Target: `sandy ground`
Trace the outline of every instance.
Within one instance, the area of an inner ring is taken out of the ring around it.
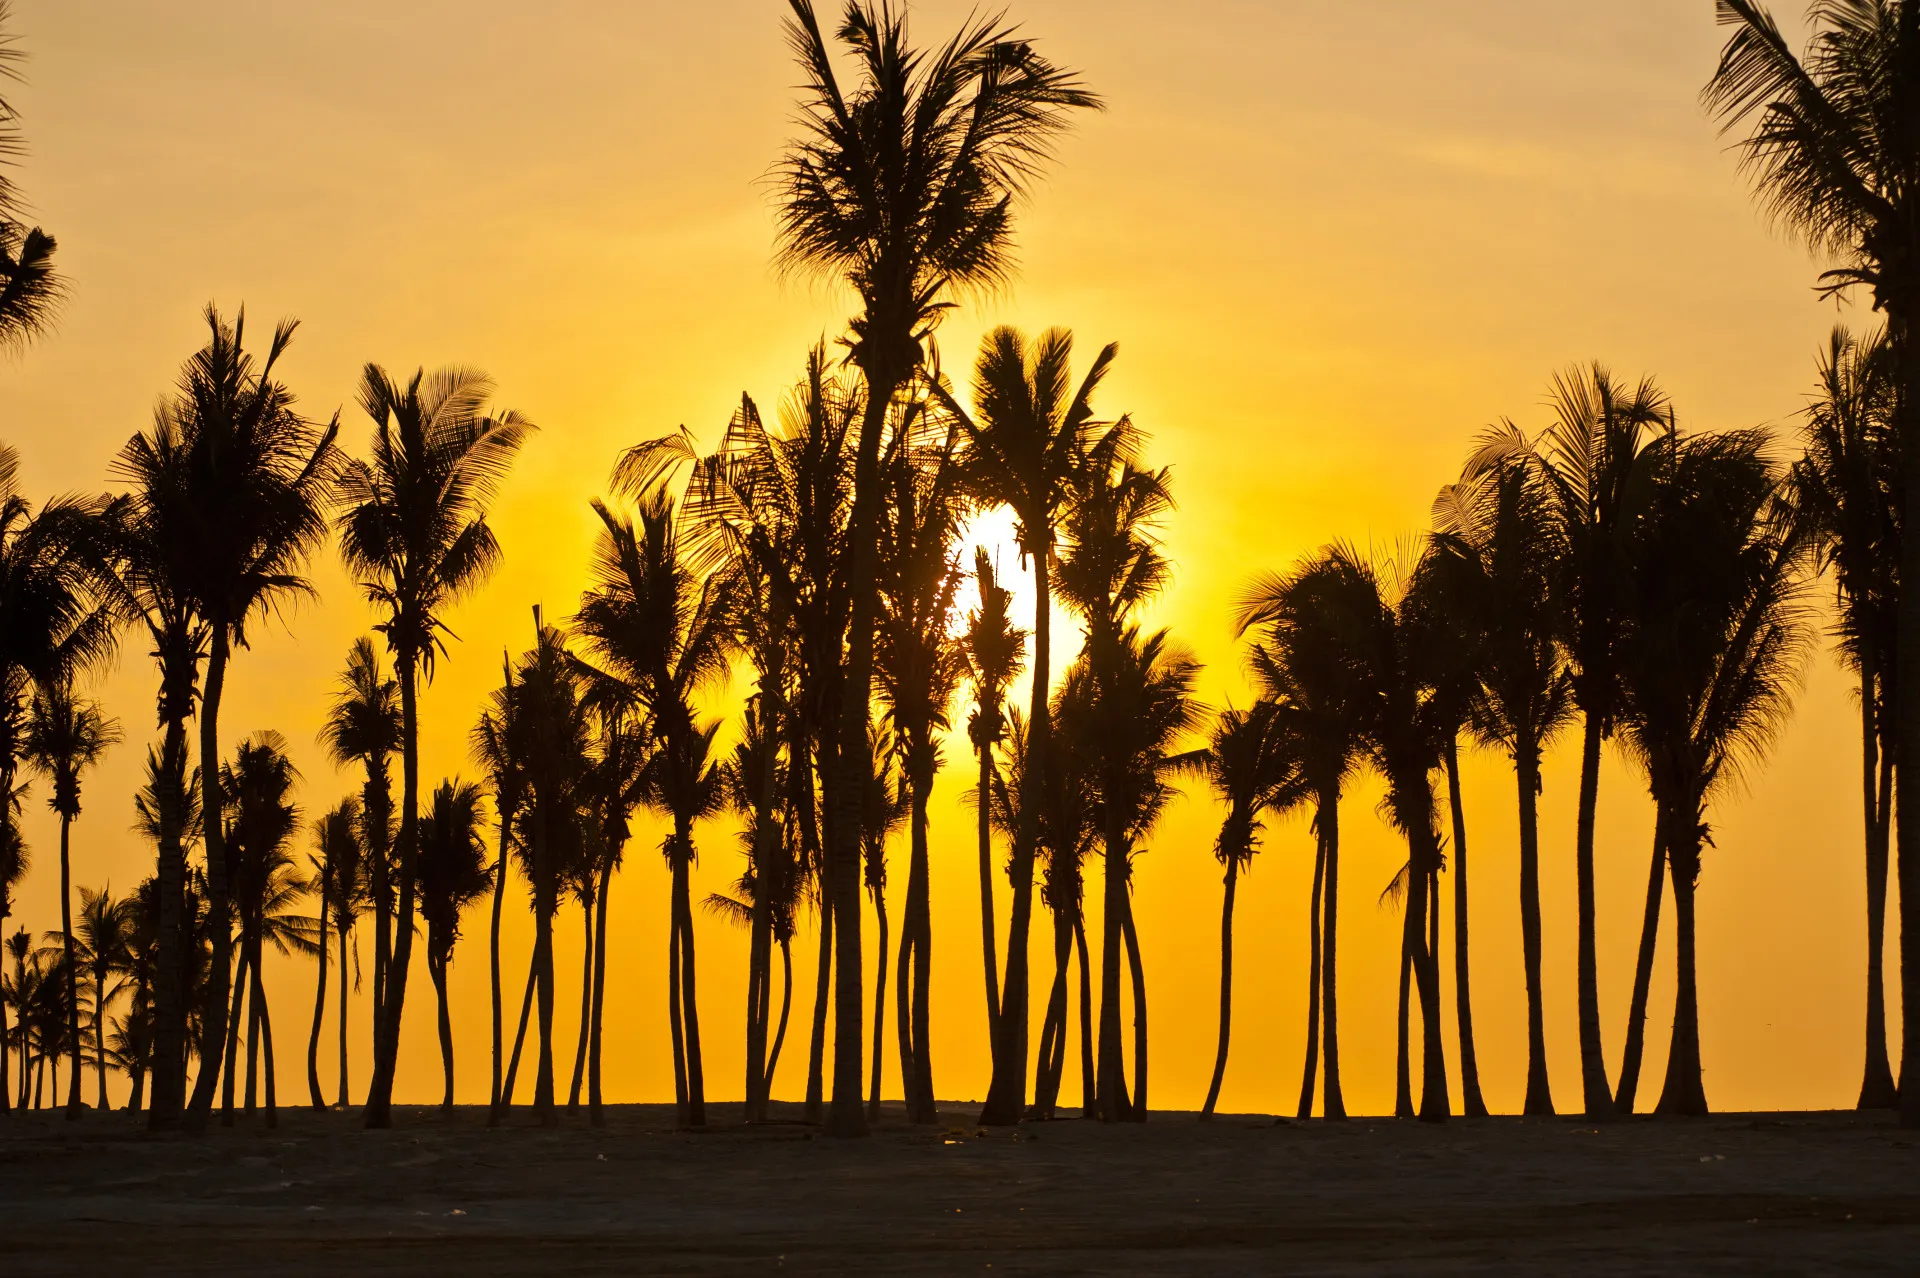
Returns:
[[[0,1121],[0,1265],[14,1273],[395,1275],[835,1272],[918,1273],[1904,1273],[1920,1273],[1920,1138],[1879,1115],[1732,1115],[1697,1121],[1457,1120],[1442,1127],[1381,1119],[1299,1124],[1252,1116],[1156,1115],[1148,1125],[1111,1128],[1078,1121],[982,1132],[957,1105],[939,1128],[908,1128],[896,1113],[867,1141],[828,1141],[797,1121],[742,1127],[736,1106],[714,1106],[715,1126],[703,1135],[673,1131],[670,1108],[622,1105],[598,1131],[574,1116],[555,1132],[516,1121],[489,1132],[482,1111],[400,1110],[392,1132],[361,1131],[354,1115],[283,1109],[277,1130],[256,1118],[199,1138],[149,1138],[133,1116],[31,1114]]]

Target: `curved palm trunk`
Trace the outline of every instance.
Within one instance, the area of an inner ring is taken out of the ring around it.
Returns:
[[[1125,904],[1123,930],[1131,980],[1134,1010],[1134,1092],[1130,1117],[1134,1122],[1146,1122],[1148,1117],[1147,1085],[1148,1081],[1148,1006],[1143,961],[1131,909],[1130,893],[1123,897]]]
[[[554,1109],[555,1091],[552,1034],[555,986],[552,937],[554,918],[557,911],[557,887],[552,861],[548,824],[552,812],[542,810],[536,823],[535,839],[536,937],[533,957],[534,989],[537,1001],[538,1035],[534,1105],[537,1121],[543,1126],[556,1126],[558,1122]]]
[[[154,988],[152,1083],[147,1125],[152,1130],[164,1130],[179,1124],[185,1099],[186,1055],[188,1046],[185,965],[191,946],[185,907],[186,860],[182,836],[186,754],[185,716],[174,709],[175,699],[166,696],[165,689],[178,681],[177,672],[163,671],[164,730],[161,757],[160,833],[156,873],[159,899]],[[190,674],[193,668],[190,660],[185,665]]]
[[[1063,908],[1052,909],[1054,973],[1044,1014],[1037,1058],[1034,1098],[1027,1115],[1031,1119],[1051,1120],[1054,1116],[1064,1068],[1066,1043],[1069,1029],[1067,1016],[1068,988],[1067,980],[1072,960],[1070,918]]]
[[[684,1092],[681,1120],[684,1126],[701,1127],[705,1126],[703,1073],[697,1013],[695,959],[690,898],[690,864],[692,853],[690,822],[676,817],[675,854],[672,885],[673,947],[670,974],[675,982],[671,1010],[675,1020],[676,1051],[680,1054]]]
[[[912,796],[910,864],[904,930],[912,955],[911,1029],[912,1071],[904,1080],[910,1122],[929,1125],[938,1121],[931,1058],[931,941],[929,823],[928,806],[933,782],[931,769],[923,767],[921,777],[914,783]]]
[[[501,927],[505,889],[508,877],[508,857],[511,828],[511,816],[503,812],[499,818],[499,836],[490,924],[490,978],[492,1047],[489,1125],[498,1124],[502,1108],[503,1030],[502,1020],[503,1010],[501,972]]]
[[[595,944],[594,923],[591,902],[582,901],[583,940],[581,1004],[575,1058],[566,1109],[570,1113],[576,1113],[579,1107],[581,1092],[584,1085],[591,1027]]]
[[[1891,797],[1891,752],[1881,757],[1877,721],[1880,703],[1870,644],[1862,644],[1861,708],[1867,907],[1866,1037],[1862,1084],[1857,1103],[1859,1109],[1895,1108],[1898,1100],[1887,1049],[1884,976],[1885,928],[1889,859],[1887,816]]]
[[[1469,1117],[1484,1117],[1488,1115],[1480,1087],[1473,1029],[1470,991],[1468,881],[1468,843],[1459,770],[1457,736],[1449,733],[1446,745],[1446,765],[1453,844],[1456,1025],[1459,1044],[1464,1114]]]
[[[1202,1119],[1210,1119],[1214,1114],[1223,1081],[1228,1058],[1232,1001],[1233,931],[1232,927],[1239,861],[1237,857],[1229,856],[1225,875],[1221,922],[1220,1004],[1216,1058],[1208,1092],[1201,1113]]]
[[[884,1059],[885,1004],[888,972],[889,926],[883,886],[873,885],[870,890],[876,914],[877,946],[870,1084],[866,1122],[875,1126],[879,1123]],[[907,952],[903,944],[902,955]]]
[[[265,1117],[266,1125],[271,1129],[277,1126],[276,1074],[269,1005],[266,997],[259,958],[257,952],[252,967],[252,979],[263,1058]]]
[[[1704,1115],[1709,1111],[1704,1091],[1700,1051],[1694,903],[1699,866],[1699,835],[1680,832],[1670,842],[1668,859],[1675,897],[1676,945],[1676,1000],[1672,1039],[1664,1084],[1655,1112],[1664,1115]],[[1698,820],[1688,823],[1697,831],[1700,827]]]
[[[396,654],[396,672],[401,694],[402,722],[402,790],[398,845],[398,900],[392,956],[378,1000],[379,1031],[376,1036],[376,1057],[364,1123],[371,1128],[391,1127],[391,1097],[413,940],[417,852],[419,763],[418,754],[417,654],[404,649]],[[547,972],[546,1003],[551,1002],[551,971]]]
[[[1898,709],[1894,734],[1899,792],[1895,805],[1900,930],[1899,955],[1902,1002],[1902,1061],[1899,1091],[1899,1121],[1903,1128],[1920,1127],[1920,803],[1905,803],[1904,785],[1908,778],[1920,777],[1920,589],[1906,588],[1897,593],[1897,660],[1894,681]],[[1888,306],[1888,334],[1899,357],[1902,385],[1896,408],[1899,430],[1907,445],[1900,449],[1903,486],[1899,581],[1920,583],[1920,451],[1913,407],[1920,402],[1920,358],[1916,358],[1908,302],[1903,294]]]
[[[1322,906],[1326,861],[1325,840],[1319,829],[1319,818],[1315,817],[1316,844],[1309,913],[1309,937],[1310,941],[1309,986],[1305,1059],[1296,1116],[1303,1121],[1312,1115],[1319,1054],[1321,979],[1323,957],[1322,932]]]
[[[317,976],[314,1009],[307,1053],[307,1079],[309,1087],[311,1108],[319,1112],[326,1108],[319,1077],[318,1059],[326,997],[327,977],[329,906],[331,871],[328,866],[323,872],[320,896],[319,922],[320,932],[316,957]]]
[[[1131,1106],[1126,1083],[1121,1034],[1121,992],[1120,965],[1126,914],[1125,853],[1116,817],[1108,817],[1103,858],[1103,924],[1097,1084],[1100,1118],[1108,1122],[1121,1121],[1130,1116]]]
[[[1584,718],[1576,845],[1578,937],[1577,979],[1579,1036],[1584,1115],[1592,1120],[1611,1117],[1616,1110],[1606,1073],[1598,995],[1594,847],[1602,731],[1601,719],[1589,709]]]
[[[808,1077],[805,1102],[805,1120],[815,1124],[822,1120],[824,1109],[824,1055],[828,1015],[832,1005],[832,966],[834,955],[834,920],[833,899],[826,882],[822,884],[815,1000],[812,1011]],[[821,873],[831,883],[829,867],[822,865]]]
[[[1529,1116],[1551,1116],[1554,1112],[1546,1059],[1542,965],[1542,928],[1540,904],[1537,799],[1540,788],[1538,746],[1529,734],[1522,739],[1514,754],[1519,795],[1520,825],[1520,886],[1523,953],[1528,1011],[1528,1067],[1523,1113]]]
[[[992,868],[991,791],[994,774],[991,744],[983,743],[978,747],[979,765],[978,795],[979,799],[977,816],[983,962],[990,1043],[996,1033],[999,1014],[999,992],[995,935],[995,911]]]
[[[339,941],[339,963],[338,1060],[338,1107],[345,1110],[350,1104],[350,1085],[348,1055],[348,991],[349,933],[343,929],[337,929]]]
[[[211,638],[199,715],[202,844],[208,889],[208,912],[212,941],[203,1008],[203,1043],[229,1045],[224,1061],[203,1061],[188,1107],[188,1125],[196,1130],[203,1127],[211,1110],[216,1082],[223,1064],[229,1072],[233,1066],[227,1019],[232,964],[232,922],[219,781],[218,719],[229,652],[227,626],[217,621],[210,626]]]
[[[1078,1013],[1080,1029],[1081,1109],[1083,1118],[1095,1117],[1097,1109],[1097,1089],[1094,1056],[1093,1005],[1088,943],[1085,937],[1084,906],[1075,912],[1073,923],[1079,982]]]
[[[769,1100],[780,1054],[787,1028],[792,994],[792,967],[790,942],[784,938],[779,941],[783,965],[783,992],[780,1016],[772,1046],[769,1052],[766,1073],[766,1090]]]
[[[606,960],[607,903],[613,862],[610,855],[600,868],[595,900],[597,921],[594,931],[594,963],[592,977],[593,991],[589,1049],[588,1100],[590,1124],[597,1127],[604,1125],[602,1090],[602,1033]]]
[[[231,992],[232,1004],[230,1011],[223,1004],[223,1036],[216,1044],[218,1050],[212,1060],[205,1056],[205,1042],[212,1041],[209,1033],[203,1041],[202,1078],[209,1079],[209,1089],[214,1079],[222,1081],[221,1122],[222,1126],[232,1126],[237,1070],[237,1043],[246,974],[244,948]],[[200,1088],[196,1080],[196,1096]]]
[[[1423,1080],[1418,1117],[1425,1122],[1444,1122],[1451,1114],[1441,1031],[1441,1005],[1437,956],[1428,943],[1438,846],[1429,821],[1416,862],[1417,869],[1409,879],[1410,897],[1405,926],[1411,942],[1414,983],[1419,999],[1422,1021]]]
[[[531,1016],[538,979],[538,963],[537,955],[530,960],[516,1032],[514,1043],[502,1084],[501,1110],[503,1114],[511,1107],[517,1073]]]
[[[1410,935],[1412,928],[1412,911],[1408,901],[1404,910],[1398,970],[1395,1118],[1415,1117],[1411,1087],[1410,1064],[1410,1020],[1413,956]]]
[[[80,1032],[77,966],[71,919],[70,848],[71,817],[63,811],[60,822],[60,883],[62,932],[67,1000],[67,1026],[70,1044],[71,1060],[66,1116],[70,1119],[78,1119],[82,1110],[81,1087],[83,1076],[83,1042]]]
[[[1339,792],[1336,784],[1319,806],[1318,815],[1325,837],[1325,881],[1323,887],[1323,919],[1321,977],[1321,1000],[1324,1048],[1323,1118],[1344,1119],[1346,1115],[1340,1077],[1337,1004],[1337,927],[1339,850]]]
[[[442,1111],[451,1114],[454,1104],[454,1054],[447,988],[446,960],[436,957],[431,948],[427,958],[427,967],[436,991],[438,1033],[443,1067],[443,1090]]]
[[[1656,800],[1656,830],[1629,1014],[1618,1090],[1614,1099],[1615,1113],[1625,1116],[1633,1114],[1642,1059],[1648,998],[1658,932],[1666,867],[1665,835],[1668,821],[1665,805]]]

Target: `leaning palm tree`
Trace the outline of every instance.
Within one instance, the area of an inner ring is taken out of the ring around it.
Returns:
[[[106,1039],[107,1014],[111,1006],[128,992],[130,976],[135,962],[132,949],[134,900],[114,897],[109,887],[95,892],[83,886],[79,889],[80,903],[79,919],[73,935],[73,960],[85,972],[85,984],[92,997],[92,1024],[97,1086],[97,1104],[102,1113],[111,1109],[106,1086],[108,1049]]]
[[[82,1041],[80,1031],[78,981],[81,966],[76,959],[71,903],[70,835],[72,823],[80,815],[81,774],[96,765],[108,748],[119,740],[117,724],[102,714],[98,703],[75,697],[70,676],[60,676],[42,685],[35,694],[29,716],[25,744],[26,757],[51,783],[49,805],[60,817],[61,932],[65,972],[70,985],[66,995],[73,1062],[66,1111],[69,1117],[78,1117],[82,1107],[80,1094]]]
[[[1201,1114],[1204,1119],[1213,1116],[1227,1066],[1232,1005],[1233,921],[1237,881],[1260,848],[1261,827],[1267,816],[1283,814],[1305,800],[1307,792],[1297,741],[1292,739],[1289,722],[1273,702],[1261,701],[1245,712],[1230,708],[1219,713],[1206,747],[1178,757],[1173,763],[1204,778],[1227,809],[1215,844],[1215,856],[1225,867],[1221,928],[1221,982],[1218,1044],[1213,1074]]]
[[[1010,274],[1013,203],[1026,193],[1074,109],[1097,107],[1099,100],[995,18],[972,20],[937,50],[919,51],[910,43],[905,15],[886,0],[850,0],[836,35],[859,67],[857,83],[844,88],[811,0],[790,0],[789,42],[803,71],[800,131],[778,166],[780,261],[789,269],[845,278],[859,296],[860,314],[851,321],[850,359],[864,374],[868,392],[855,467],[849,645],[838,719],[836,819],[829,823],[837,950],[835,1086],[831,1129],[838,1134],[864,1134],[859,1078],[862,1049],[859,911],[859,810],[872,661],[883,426],[897,390],[921,366],[924,342],[960,290],[996,285]],[[996,1050],[996,1077],[1011,1067],[1016,1090],[1023,1090],[1024,1061],[1002,1066]],[[1004,1122],[1019,1117],[1018,1095]]]
[[[979,602],[968,613],[961,643],[976,706],[968,721],[968,738],[978,757],[977,812],[982,941],[989,1033],[996,1032],[999,1003],[993,882],[993,850],[990,796],[996,779],[995,752],[1006,731],[1005,699],[1008,688],[1024,669],[1026,632],[1013,623],[1011,612],[1012,592],[997,581],[995,566],[985,547],[976,547],[974,576]]]
[[[265,357],[257,361],[246,349],[244,311],[230,325],[210,306],[205,314],[209,342],[185,364],[176,394],[160,406],[156,431],[173,435],[185,455],[186,485],[167,532],[181,539],[178,561],[185,575],[185,593],[205,623],[208,647],[198,713],[203,846],[214,927],[214,950],[204,1009],[212,1044],[231,1040],[225,1025],[231,965],[231,886],[220,795],[219,718],[227,671],[234,650],[248,646],[248,624],[314,592],[300,570],[326,534],[325,506],[330,498],[337,420],[322,427],[297,414],[291,392],[275,375],[297,325],[287,320],[275,328]],[[211,1109],[217,1069],[201,1069],[190,1101],[191,1121],[199,1125]]]
[[[454,1056],[446,979],[459,933],[459,918],[466,908],[484,898],[493,881],[481,834],[483,795],[478,786],[449,778],[435,790],[430,810],[420,819],[419,889],[422,914],[427,924],[427,963],[437,994],[439,1035],[444,1075],[443,1110],[450,1112],[453,1106]]]
[[[1920,359],[1915,358],[1916,286],[1920,279],[1920,170],[1909,124],[1920,109],[1920,10],[1906,0],[1856,0],[1815,6],[1809,46],[1797,57],[1758,0],[1717,0],[1716,15],[1733,30],[1702,98],[1727,131],[1746,129],[1740,147],[1766,213],[1806,242],[1815,255],[1841,263],[1820,278],[1834,292],[1863,284],[1885,315],[1900,375],[1903,419],[1920,396]],[[1902,972],[1920,972],[1920,822],[1898,807]],[[1920,998],[1903,1001],[1901,1124],[1920,1127]],[[1920,744],[1920,680],[1898,684],[1895,741],[1902,751]],[[1920,448],[1902,451],[1903,528],[1920,530]],[[1900,665],[1912,665],[1911,645],[1920,644],[1920,592],[1910,592],[1900,601]],[[1920,536],[1904,535],[1899,572],[1905,580],[1920,580]]]
[[[1003,984],[993,1040],[993,1074],[981,1121],[1016,1123],[1024,1112],[1028,1025],[1028,937],[1031,919],[1039,795],[1045,791],[1050,719],[1052,578],[1059,524],[1089,449],[1102,430],[1120,432],[1126,427],[1095,421],[1092,399],[1118,351],[1112,343],[1101,350],[1076,389],[1070,390],[1072,336],[1063,329],[1050,330],[1030,344],[1016,329],[1001,327],[985,337],[976,369],[972,417],[949,398],[946,406],[960,421],[965,447],[966,483],[978,503],[1012,510],[1020,553],[1032,563],[1036,595],[1026,764],[1022,780],[1032,793],[1017,806],[1024,823],[1014,839],[1011,860],[1012,896]]]
[[[361,884],[362,852],[359,835],[359,806],[350,797],[312,823],[313,850],[308,859],[318,900],[315,915],[317,934],[315,1003],[307,1054],[307,1071],[312,1109],[323,1110],[327,1108],[319,1077],[319,1044],[326,1002],[329,927],[337,925],[340,942],[341,982],[338,1017],[342,1030],[343,1058],[347,1005],[346,976],[347,942]],[[340,1077],[346,1076],[343,1059]]]
[[[1808,408],[1804,455],[1794,463],[1789,478],[1791,498],[1819,570],[1833,574],[1839,617],[1835,632],[1842,661],[1857,676],[1862,746],[1867,904],[1867,964],[1864,1068],[1858,1108],[1895,1108],[1897,1095],[1887,1048],[1884,969],[1886,912],[1895,757],[1892,694],[1897,647],[1897,564],[1900,537],[1898,472],[1900,453],[1894,419],[1894,373],[1884,333],[1857,339],[1842,327],[1834,328],[1820,364],[1820,391]]]
[[[1676,918],[1676,1008],[1666,1078],[1656,1112],[1670,1114],[1707,1113],[1700,1054],[1694,906],[1711,799],[1761,758],[1789,712],[1810,634],[1803,596],[1804,542],[1775,500],[1780,476],[1766,458],[1767,436],[1756,430],[1670,442],[1664,482],[1648,496],[1636,522],[1630,552],[1630,592],[1621,646],[1625,742],[1646,771],[1673,886]]]
[[[486,511],[533,425],[513,411],[489,411],[492,381],[476,371],[455,367],[397,383],[377,364],[363,371],[359,402],[374,425],[370,458],[349,460],[340,470],[339,489],[346,509],[339,522],[342,554],[382,619],[377,626],[394,658],[401,705],[402,791],[395,872],[399,883],[394,951],[377,1009],[376,1056],[365,1116],[369,1127],[391,1124],[391,1097],[414,929],[419,781],[418,683],[431,678],[437,655],[444,651],[445,612],[481,585],[502,557],[499,545],[486,521]]]

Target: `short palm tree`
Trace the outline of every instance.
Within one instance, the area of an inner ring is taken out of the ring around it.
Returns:
[[[98,703],[75,697],[70,677],[59,677],[45,684],[36,692],[29,715],[25,744],[27,757],[51,782],[49,805],[60,817],[61,932],[64,966],[69,985],[67,1000],[73,1064],[66,1113],[77,1118],[81,1109],[80,1095],[82,1040],[79,1023],[79,996],[77,985],[82,967],[76,957],[71,902],[70,832],[80,813],[81,778],[119,738],[117,723],[103,716]],[[102,1081],[102,1109],[106,1108]]]
[[[994,753],[1006,731],[1005,699],[1008,688],[1024,669],[1026,632],[1015,625],[1011,615],[1012,593],[997,580],[995,565],[984,546],[976,548],[974,579],[979,598],[976,606],[968,612],[961,642],[975,706],[968,722],[968,738],[978,758],[977,811],[982,940],[989,1032],[995,1033],[999,1006],[993,882],[993,847],[990,797],[997,774]]]
[[[1260,848],[1261,828],[1267,816],[1285,813],[1305,800],[1307,790],[1297,743],[1291,737],[1288,720],[1274,703],[1261,701],[1245,712],[1231,708],[1219,712],[1206,747],[1177,757],[1175,764],[1204,778],[1226,810],[1215,846],[1216,857],[1225,867],[1221,930],[1221,983],[1218,1045],[1213,1073],[1201,1117],[1213,1116],[1227,1066],[1232,1007],[1233,921],[1237,881]]]
[[[482,584],[502,557],[500,546],[486,520],[487,510],[533,425],[515,412],[489,410],[493,383],[475,370],[450,368],[397,383],[379,365],[366,366],[358,397],[374,428],[370,458],[347,461],[340,470],[339,489],[345,509],[339,521],[342,553],[381,618],[377,626],[394,658],[401,705],[402,792],[395,871],[399,882],[394,953],[377,1011],[376,1056],[366,1112],[367,1125],[382,1128],[391,1124],[391,1096],[414,928],[419,780],[418,682],[430,677],[444,642],[447,609]]]
[[[452,1111],[454,1083],[454,1053],[446,980],[459,932],[459,918],[466,908],[484,898],[493,881],[481,832],[484,797],[478,785],[456,779],[445,780],[434,792],[431,809],[421,818],[419,867],[421,912],[427,924],[427,964],[437,993],[439,1034],[444,1075],[443,1110]]]
[[[1865,0],[1815,6],[1810,43],[1797,57],[1758,0],[1716,0],[1716,14],[1732,31],[1702,99],[1728,132],[1743,129],[1742,156],[1765,211],[1824,259],[1840,259],[1821,279],[1836,292],[1859,284],[1871,290],[1876,310],[1884,310],[1902,381],[1901,402],[1909,406],[1920,398],[1920,361],[1911,349],[1920,315],[1920,167],[1909,126],[1920,105],[1920,10],[1905,0]],[[1920,971],[1920,823],[1897,807],[1895,817],[1899,847],[1902,971]],[[1920,530],[1920,448],[1902,450],[1903,527]],[[1898,687],[1896,742],[1920,744],[1920,687],[1908,681]],[[1900,600],[1900,665],[1911,665],[1910,644],[1920,644],[1920,592],[1909,592]],[[1920,1071],[1920,999],[1903,1004],[1903,1071]],[[1920,1126],[1920,1073],[1910,1073],[1899,1091],[1902,1126]],[[1907,580],[1920,580],[1920,535],[1903,537],[1899,573]]]
[[[393,807],[389,761],[401,743],[402,725],[397,681],[385,672],[372,637],[363,636],[353,641],[320,733],[320,741],[335,766],[361,768],[363,781],[356,810],[362,825],[357,832],[374,921],[373,999],[378,1009],[392,952],[392,929],[396,888],[392,852]],[[379,1018],[376,1013],[374,1033],[380,1034]]]
[[[994,18],[972,20],[945,44],[927,52],[912,47],[904,13],[885,0],[850,0],[836,35],[857,64],[859,80],[844,88],[811,0],[790,0],[789,42],[802,69],[801,131],[778,166],[780,259],[786,267],[845,279],[858,294],[860,311],[851,323],[850,359],[864,374],[868,392],[855,467],[848,659],[841,690],[835,820],[829,823],[837,931],[835,1086],[831,1129],[840,1134],[864,1134],[859,1081],[862,1044],[859,925],[859,814],[876,611],[881,435],[897,390],[922,364],[922,345],[959,290],[999,284],[1010,273],[1013,212],[1075,109],[1098,107],[1098,99]],[[1019,1063],[996,1064],[996,1078],[1011,1068],[1015,1091],[1023,1091],[1025,1032]],[[1004,1121],[1018,1119],[1017,1094]]]

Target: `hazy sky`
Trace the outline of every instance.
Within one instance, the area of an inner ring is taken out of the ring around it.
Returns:
[[[1790,443],[1826,328],[1872,316],[1816,300],[1806,255],[1762,225],[1696,97],[1719,48],[1709,0],[1379,0],[1367,5],[1020,1],[1012,16],[1107,98],[1111,110],[1083,122],[1019,223],[1021,272],[1000,295],[970,299],[939,332],[946,369],[963,383],[985,326],[1072,327],[1084,361],[1105,340],[1122,344],[1101,407],[1134,413],[1175,475],[1180,509],[1166,535],[1179,577],[1157,613],[1207,660],[1207,697],[1248,701],[1227,617],[1245,580],[1338,537],[1389,550],[1417,533],[1478,429],[1504,415],[1535,429],[1550,374],[1578,360],[1658,377],[1690,430],[1773,424]],[[284,370],[314,416],[340,408],[351,448],[368,430],[349,398],[360,365],[474,364],[541,427],[499,502],[503,571],[452,619],[459,638],[423,702],[423,781],[466,772],[465,735],[502,656],[531,642],[530,605],[569,614],[583,584],[595,496],[619,448],[684,424],[711,440],[744,390],[770,406],[800,373],[808,344],[843,331],[847,297],[775,274],[766,173],[789,132],[793,82],[773,0],[676,5],[567,0],[535,9],[488,0],[370,2],[15,0],[31,83],[16,94],[33,150],[19,175],[73,285],[58,331],[0,374],[0,419],[34,493],[102,487],[108,462],[201,340],[204,303],[304,321]],[[1850,1105],[1858,1086],[1864,956],[1856,739],[1849,687],[1823,649],[1779,748],[1715,809],[1699,907],[1706,1084],[1717,1108]],[[1212,1061],[1220,873],[1210,851],[1218,812],[1200,796],[1176,804],[1138,866],[1136,898],[1150,985],[1155,1106],[1198,1106]],[[1296,821],[1275,826],[1240,898],[1234,1053],[1223,1108],[1290,1109],[1303,1049],[1309,833]],[[325,600],[259,632],[230,677],[223,736],[277,727],[290,739],[311,814],[353,789],[313,744],[323,702],[368,612],[330,553],[313,570]],[[1526,1054],[1512,771],[1486,753],[1468,771],[1479,1059],[1490,1105],[1518,1108]],[[1374,900],[1405,858],[1364,784],[1343,812],[1342,1027],[1349,1106],[1381,1111],[1391,1102],[1398,916]],[[610,1099],[672,1099],[664,968],[667,878],[646,818],[613,890],[606,1065]],[[935,1081],[942,1097],[982,1096],[987,1074],[964,743],[955,743],[934,804]],[[1603,780],[1599,852],[1600,974],[1610,1069],[1617,1069],[1653,821],[1641,783],[1615,759]],[[132,888],[151,856],[127,829],[155,680],[140,644],[130,644],[102,691],[130,737],[90,781],[74,848],[78,882]],[[1573,979],[1572,739],[1549,761],[1542,809],[1548,1030],[1557,1100],[1579,1103]],[[703,913],[697,925],[707,1075],[716,1098],[740,1095],[746,939]],[[453,966],[462,1100],[486,1099],[486,924],[476,915]],[[284,1098],[297,1098],[314,968],[271,966]],[[431,987],[422,974],[410,996],[399,1096],[438,1098]],[[53,825],[36,793],[27,830],[39,857],[19,918],[57,927]],[[797,946],[796,1007],[777,1092],[800,1092],[813,947]],[[579,920],[561,917],[559,1050],[570,1063],[578,992]],[[729,825],[703,827],[696,893],[722,889],[740,870]],[[1643,1096],[1656,1094],[1672,1000],[1663,944]],[[921,40],[942,38],[970,7],[945,0],[912,9]],[[516,991],[532,926],[516,888],[506,971]],[[365,994],[354,1005],[358,1089],[365,1081]]]

